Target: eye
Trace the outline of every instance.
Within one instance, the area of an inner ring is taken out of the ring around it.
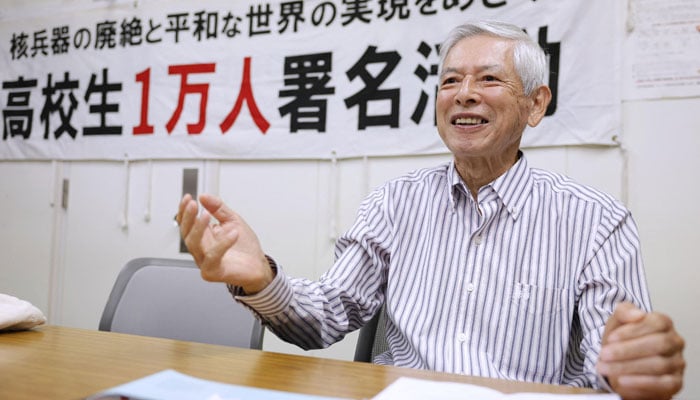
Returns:
[[[453,84],[457,82],[457,79],[454,77],[445,77],[442,82],[442,85],[446,85]]]
[[[485,75],[483,78],[484,81],[489,82],[494,82],[499,80],[495,77],[496,76],[491,75]]]

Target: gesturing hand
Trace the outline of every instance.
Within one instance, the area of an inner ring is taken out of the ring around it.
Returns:
[[[261,247],[256,234],[241,217],[225,205],[220,198],[206,194],[199,195],[199,201],[204,209],[199,216],[198,203],[188,194],[181,200],[176,218],[183,240],[201,271],[204,280],[223,282],[242,287],[247,294],[257,293],[268,285],[275,276]],[[217,219],[219,224],[212,224],[211,215]]]

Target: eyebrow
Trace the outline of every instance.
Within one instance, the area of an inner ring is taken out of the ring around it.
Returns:
[[[476,67],[477,72],[482,72],[492,70],[501,70],[503,69],[501,65],[499,64],[487,64],[489,65],[485,65]],[[441,72],[440,77],[441,78],[445,75],[449,73],[458,73],[460,69],[452,67],[448,67]]]

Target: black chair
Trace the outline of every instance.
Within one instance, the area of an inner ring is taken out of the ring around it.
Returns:
[[[264,329],[259,321],[253,316],[252,312],[233,300],[224,283],[205,282],[201,277],[199,269],[193,261],[158,258],[138,258],[128,262],[119,273],[104,310],[99,325],[99,330],[118,332],[256,349],[262,349]]]
[[[373,362],[374,357],[388,350],[388,346],[385,335],[386,323],[386,316],[383,306],[370,321],[360,329],[355,351],[354,361],[367,362]]]

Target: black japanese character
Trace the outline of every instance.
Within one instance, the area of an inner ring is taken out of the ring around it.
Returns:
[[[11,41],[11,52],[13,60],[22,58],[23,57],[28,58],[28,42],[27,44],[28,35],[23,32],[18,35],[13,33]]]
[[[417,124],[419,124],[425,111],[430,96],[426,92],[425,90],[421,90],[418,102],[410,118]],[[429,76],[437,76],[439,67],[437,63],[433,63],[427,68],[422,65],[418,65],[414,71],[414,75],[418,77],[424,84]],[[417,50],[426,60],[429,59],[433,49],[429,45],[424,42],[421,42]],[[434,54],[437,58],[439,51],[439,45],[436,45]],[[437,92],[437,88],[435,85],[432,89],[434,96]],[[435,123],[435,119],[433,117],[433,123]]]
[[[146,35],[146,42],[149,43],[158,43],[162,41],[162,38],[160,37],[153,38],[152,35],[154,35],[156,31],[160,29],[162,25],[160,24],[154,24],[154,21],[151,19],[149,19],[149,30]]]
[[[56,82],[55,87],[52,83],[52,74],[48,74],[47,85],[41,90],[45,98],[40,117],[41,122],[44,124],[44,139],[48,139],[50,129],[49,118],[51,114],[58,112],[61,124],[58,128],[53,131],[54,137],[58,139],[63,133],[68,133],[74,139],[76,135],[77,131],[70,123],[73,112],[78,108],[78,103],[72,91],[79,87],[79,83],[77,80],[69,81],[69,72],[64,72],[64,80],[60,82]],[[63,104],[66,97],[65,91],[69,92],[67,93],[68,102],[67,107]],[[54,102],[53,95],[59,91],[58,97]]]
[[[80,28],[76,33],[73,38],[73,43],[75,48],[78,49],[82,48],[84,49],[88,48],[91,42],[91,32],[86,28]],[[83,46],[83,42],[86,44]]]
[[[65,25],[58,27],[54,27],[52,31],[51,45],[52,53],[55,54],[64,54],[68,52],[70,45],[70,41],[69,26]]]
[[[39,52],[40,53],[45,56],[49,55],[47,50],[48,46],[47,41],[48,39],[46,30],[35,31],[34,33],[32,49],[32,55],[31,53],[32,58],[36,56]]]
[[[123,20],[121,24],[120,38],[119,43],[122,47],[131,46],[137,46],[141,45],[142,41],[142,29],[141,20],[135,17],[130,20],[132,21]]]
[[[96,34],[95,49],[112,48],[116,48],[116,42],[115,38],[117,33],[115,26],[117,21],[105,21],[96,25]]]
[[[238,23],[242,22],[242,18],[234,16],[231,12],[227,12],[229,13],[223,17],[224,25],[222,29],[221,33],[224,33],[227,37],[232,38],[236,36],[242,32],[238,28]]]
[[[370,126],[376,126],[387,125],[396,128],[399,124],[400,89],[388,89],[380,90],[379,86],[383,83],[399,63],[401,57],[396,51],[377,53],[375,46],[369,46],[358,62],[349,69],[346,74],[351,81],[359,76],[366,86],[359,92],[345,99],[345,104],[347,108],[359,105],[358,129],[363,130]],[[390,113],[385,115],[368,115],[368,102],[384,102],[389,100],[390,106]],[[377,76],[373,76],[367,68],[371,64],[385,64]]]
[[[340,15],[344,18],[342,25],[345,26],[351,23],[356,20],[366,23],[370,23],[371,21],[368,16],[372,14],[372,10],[368,8],[369,0],[343,0],[343,4],[346,5],[346,11]]]
[[[291,20],[293,20],[293,24],[292,26],[293,32],[297,32],[298,28],[298,23],[305,21],[303,17],[303,1],[299,0],[294,1],[282,2],[280,5],[280,19],[278,23],[280,26],[279,33],[284,33],[287,29]]]
[[[195,14],[195,18],[193,22],[194,26],[193,36],[200,42],[204,33],[206,39],[217,38],[218,32],[218,12],[213,12],[205,13],[205,11],[201,11],[196,13]]]
[[[102,68],[102,84],[96,84],[96,74],[92,74],[89,84],[84,97],[85,102],[88,103],[92,94],[95,93],[99,94],[100,103],[89,105],[88,109],[91,114],[100,114],[100,126],[83,127],[83,136],[94,135],[120,135],[122,132],[122,126],[106,126],[106,113],[119,112],[119,104],[111,103],[107,103],[107,96],[109,92],[118,92],[122,90],[122,83],[108,83],[108,72],[107,68]]]
[[[263,9],[263,5],[257,4],[257,10],[255,10],[253,5],[250,6],[249,11],[246,15],[249,21],[249,36],[252,36],[262,34],[267,34],[271,33],[270,26],[270,17],[272,14],[270,4],[265,4]]]
[[[189,27],[187,24],[187,13],[179,13],[177,14],[171,14],[167,15],[169,27],[164,30],[167,32],[174,32],[175,43],[179,43],[179,33],[183,31],[188,31]]]
[[[408,7],[408,0],[379,0],[380,8],[380,12],[376,17],[383,18],[387,21],[391,20],[398,12],[398,18],[403,20],[404,19],[408,19],[410,15],[410,10],[406,7]],[[388,8],[387,3],[389,3]]]
[[[20,136],[25,139],[29,138],[32,130],[33,114],[33,109],[29,108],[29,104],[31,91],[29,89],[37,87],[37,79],[26,80],[20,75],[17,81],[4,81],[2,87],[9,90],[7,103],[7,107],[3,111],[3,123],[4,127],[3,136],[3,141],[10,137]]]
[[[323,26],[329,26],[335,19],[337,11],[335,4],[329,1],[326,1],[321,3],[314,8],[312,12],[312,24],[315,26],[322,24],[324,20],[327,21]],[[326,17],[326,12],[330,12],[330,16]]]
[[[538,42],[547,55],[549,63],[549,80],[548,85],[552,93],[552,98],[547,108],[545,115],[550,116],[556,112],[557,104],[559,67],[560,57],[560,50],[561,42],[547,42],[547,34],[548,26],[539,27],[538,36]]]
[[[433,4],[434,0],[416,0],[416,5],[419,6],[419,11],[421,15],[433,15],[437,13],[437,10],[433,9]]]
[[[335,88],[327,86],[330,79],[329,73],[332,69],[332,52],[294,56],[285,58],[284,73],[284,85],[292,88],[279,91],[279,97],[294,97],[292,101],[279,108],[281,117],[291,113],[290,124],[290,131],[294,133],[301,129],[315,130],[319,132],[326,132],[327,103],[326,99],[311,98],[315,96],[327,95],[335,93]]]

